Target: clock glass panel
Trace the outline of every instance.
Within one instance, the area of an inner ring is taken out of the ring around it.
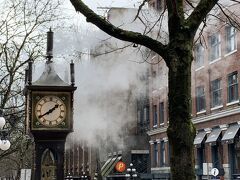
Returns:
[[[50,95],[49,96],[45,96],[38,100],[37,104],[36,102],[35,113],[38,120],[42,125],[47,126],[53,127],[59,125],[66,117],[66,106],[63,101],[63,100],[58,97],[59,96]]]

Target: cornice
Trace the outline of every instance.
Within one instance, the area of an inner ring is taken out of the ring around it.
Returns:
[[[206,122],[221,118],[222,118],[233,115],[240,114],[240,107],[236,107],[236,108],[229,109],[221,111],[220,112],[211,114],[198,117],[192,118],[192,120],[193,124],[197,124]],[[167,131],[167,127],[160,127],[162,128],[157,128],[149,131],[146,133],[150,136],[162,133],[165,133]]]

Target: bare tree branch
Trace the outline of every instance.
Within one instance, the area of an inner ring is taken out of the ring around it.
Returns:
[[[191,34],[195,35],[195,33],[202,22],[207,15],[209,13],[219,0],[201,0],[189,17],[187,18],[186,23],[186,24],[188,27],[193,33]]]
[[[73,5],[74,6],[76,11],[80,12],[87,17],[87,22],[90,22],[94,24],[102,30],[108,34],[119,39],[126,41],[132,42],[136,44],[140,44],[146,47],[151,49],[156,52],[158,52],[161,56],[165,57],[166,48],[167,47],[160,42],[159,42],[149,37],[136,32],[130,31],[125,30],[118,28],[110,23],[105,21],[104,19],[99,16],[90,9],[80,0],[70,0]]]
[[[139,16],[139,14],[141,11],[146,2],[148,2],[148,0],[144,0],[140,5],[138,9],[137,13],[133,21],[135,21]]]

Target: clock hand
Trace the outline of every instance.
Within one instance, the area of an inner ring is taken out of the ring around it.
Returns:
[[[59,105],[57,103],[53,108],[49,109],[46,113],[43,114],[38,116],[40,118],[51,113],[57,108],[58,108]]]

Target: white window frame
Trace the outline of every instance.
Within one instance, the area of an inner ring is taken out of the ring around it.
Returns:
[[[197,70],[203,67],[204,65],[204,58],[205,50],[203,46],[199,43],[197,45],[196,43],[195,54],[195,70]]]
[[[226,52],[225,56],[232,54],[232,53],[237,51],[237,37],[236,39],[237,32],[236,28],[235,28],[232,26],[228,25],[227,27],[226,25],[225,32],[225,52]],[[230,34],[230,36],[228,36],[228,30],[230,27],[230,33],[232,28],[233,29],[233,33]],[[228,52],[229,43],[230,45],[230,49]]]
[[[212,110],[214,108],[222,107],[222,102],[223,104],[222,100],[223,102],[222,95],[222,87],[221,89],[222,80],[223,79],[219,78],[217,79],[216,79],[212,81],[211,82],[211,106]],[[213,104],[214,100],[213,102],[215,96],[214,95],[214,94],[218,93],[217,94],[221,93],[219,94],[221,95],[216,98],[220,98],[220,103],[218,104]],[[219,81],[219,87],[218,89],[214,89],[213,91],[213,82],[215,81]]]
[[[206,99],[205,94],[205,89],[203,85],[199,85],[201,86],[198,86],[194,89],[196,89],[196,112],[198,113],[199,112],[206,111],[206,101],[205,97]],[[204,101],[204,108],[199,109],[198,107],[199,103],[198,104],[199,101],[197,100],[201,100],[202,97]],[[203,93],[201,95],[198,90],[200,90],[201,87],[203,89]]]
[[[228,75],[227,90],[227,102],[230,103],[238,101],[239,96],[238,93],[239,93],[238,90],[238,72],[236,71]],[[236,93],[237,97],[238,98],[234,99],[231,97],[232,99],[230,102],[230,92],[229,90],[233,88],[236,89],[233,87],[237,86],[236,87],[237,95]],[[235,74],[236,76],[236,82],[235,82],[231,84],[229,84],[229,80],[231,76],[232,78]]]
[[[211,34],[213,35],[209,36],[209,44],[210,48],[209,53],[209,58],[210,64],[215,62],[221,59],[221,40],[220,33],[214,33],[216,34]],[[218,50],[218,56],[213,58],[212,59],[213,55],[213,49],[215,54],[215,50]],[[219,40],[214,44],[212,44],[212,38],[215,37]]]

